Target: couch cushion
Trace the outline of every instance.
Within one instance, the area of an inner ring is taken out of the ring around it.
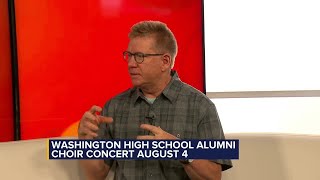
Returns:
[[[47,139],[35,139],[37,140],[16,141],[12,142],[0,143],[0,159],[1,179],[24,180],[24,179],[41,180],[45,179],[48,180],[75,180],[81,179],[80,176],[79,166],[76,160],[47,160],[47,156],[46,147]]]
[[[320,158],[320,136],[299,135],[279,134],[226,134],[226,138],[231,139],[240,139],[240,149],[239,160],[233,160],[233,168],[223,173],[223,180],[303,180],[320,180],[319,166]]]

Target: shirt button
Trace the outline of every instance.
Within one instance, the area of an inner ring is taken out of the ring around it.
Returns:
[[[180,134],[177,134],[177,138],[180,138]]]

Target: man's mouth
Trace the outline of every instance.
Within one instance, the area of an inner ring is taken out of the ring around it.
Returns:
[[[130,73],[131,76],[140,75],[139,73]]]

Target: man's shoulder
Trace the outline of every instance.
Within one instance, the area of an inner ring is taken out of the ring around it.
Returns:
[[[136,89],[137,88],[130,88],[116,95],[114,98],[121,98],[119,99],[123,98],[126,98],[131,96],[133,92],[134,93]]]
[[[199,98],[209,99],[205,94],[196,88],[184,82],[180,81],[181,83],[181,94],[187,95],[190,96],[190,95],[195,96]]]
[[[215,104],[202,92],[196,88],[182,81],[179,82],[181,86],[179,93],[178,91],[180,97],[183,97],[178,99],[184,100],[188,99],[192,101],[197,105],[201,104],[201,106],[210,106]]]
[[[136,88],[130,88],[116,95],[109,100],[112,101],[117,101],[128,100],[129,97],[130,99],[133,93],[134,93]]]
[[[135,88],[130,88],[126,90],[109,99],[105,104],[104,107],[104,109],[113,110],[117,109],[119,106],[120,105],[128,104],[125,102],[128,102],[131,98],[132,94],[135,90]]]

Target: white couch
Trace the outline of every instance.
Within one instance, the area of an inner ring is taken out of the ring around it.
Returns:
[[[320,159],[320,136],[313,136],[289,135],[281,134],[277,135],[267,134],[228,134],[226,138],[240,139],[240,160],[233,160],[234,167],[223,173],[223,180],[320,180],[320,172],[318,172]],[[0,179],[13,180],[29,179],[36,180],[74,180],[83,179],[77,162],[76,160],[46,160],[46,139],[33,140],[10,142],[0,143],[0,168],[1,170]],[[112,179],[113,173],[112,172],[107,179]]]
[[[320,180],[320,174],[319,170],[320,166],[320,136],[299,135],[279,134],[228,134],[226,138],[233,139],[231,138],[240,139],[240,154],[239,160],[234,160],[233,163],[234,167],[231,169],[223,173],[223,180]]]
[[[45,139],[37,139],[35,140],[16,141],[12,142],[0,143],[0,167],[1,171],[0,175],[0,179],[9,180],[73,180],[77,180],[81,178],[79,167],[75,160],[47,160],[47,154],[46,150],[47,140]]]

